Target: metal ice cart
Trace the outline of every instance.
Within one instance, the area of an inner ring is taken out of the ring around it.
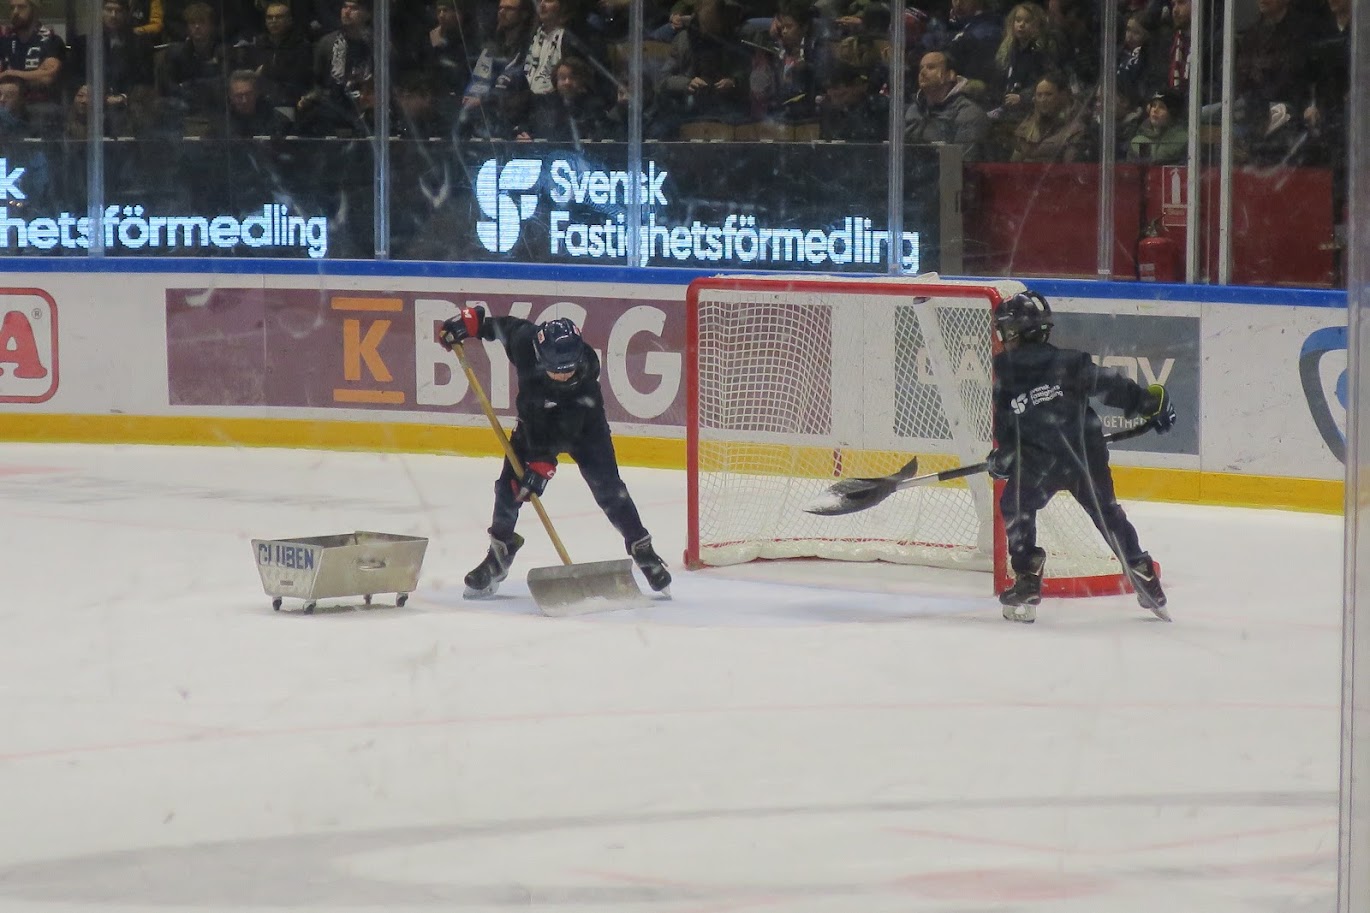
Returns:
[[[268,540],[252,540],[262,584],[275,610],[280,610],[284,596],[303,599],[305,613],[312,613],[320,599],[362,596],[368,606],[374,594],[395,592],[397,606],[403,606],[416,587],[428,540],[420,537],[364,531],[336,535]]]

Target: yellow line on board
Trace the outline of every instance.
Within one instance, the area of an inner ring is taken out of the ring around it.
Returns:
[[[334,296],[330,299],[331,309],[339,310],[394,312],[403,310],[403,301],[399,298],[349,297],[341,296]]]
[[[169,416],[89,415],[0,413],[0,442],[198,445],[307,448],[314,449],[497,456],[502,450],[486,425],[458,426],[443,424]],[[1339,480],[1305,479],[1124,466],[1112,467],[1120,499],[1232,506],[1291,509],[1337,514],[1343,511],[1343,483]],[[677,438],[617,436],[614,442],[620,462],[629,466],[675,469],[685,468],[685,443]],[[850,470],[861,464],[853,462],[844,474],[860,474]]]
[[[334,389],[333,396],[335,402],[346,403],[401,404],[405,401],[403,391],[362,390]]]

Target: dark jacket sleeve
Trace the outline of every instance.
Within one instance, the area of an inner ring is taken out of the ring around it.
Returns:
[[[1083,391],[1087,396],[1096,397],[1105,405],[1122,409],[1130,417],[1139,411],[1141,402],[1147,395],[1146,389],[1127,376],[1113,369],[1098,366],[1086,355],[1080,352],[1082,360],[1079,373],[1083,386]]]
[[[514,347],[524,334],[536,327],[531,322],[521,318],[509,316],[487,316],[482,323],[479,337],[488,341],[498,341],[504,346],[506,353],[516,365]]]

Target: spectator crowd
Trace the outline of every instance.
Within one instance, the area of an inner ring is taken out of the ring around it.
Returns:
[[[641,38],[629,34],[628,0],[437,0],[434,6],[394,0],[389,31],[393,135],[410,138],[593,141],[626,138],[632,44],[642,41],[644,136],[649,139],[774,137],[869,142],[889,139],[891,39],[904,43],[906,97],[898,103],[906,143],[961,143],[972,161],[1083,162],[1097,160],[1106,92],[1115,100],[1119,159],[1176,163],[1187,154],[1192,0],[1118,0],[1117,72],[1101,80],[1098,1],[913,0],[896,26],[881,0],[678,0],[669,8],[647,1]],[[104,0],[100,24],[107,136],[370,136],[376,123],[373,0]],[[1350,0],[1257,0],[1256,17],[1236,38],[1236,137],[1240,156],[1257,163],[1321,162],[1343,154],[1349,63]],[[45,19],[41,0],[9,0],[10,20],[0,40],[0,135],[84,137],[89,106],[89,34],[62,35]],[[1205,80],[1203,123],[1218,123],[1212,76]],[[1203,70],[1216,73],[1214,52]]]

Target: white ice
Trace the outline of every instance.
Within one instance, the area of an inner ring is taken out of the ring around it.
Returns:
[[[0,637],[0,911],[456,911],[540,910],[688,913],[859,911],[1216,913],[1332,910],[1336,890],[1341,518],[1285,512],[1127,504],[1144,542],[1162,563],[1175,623],[1158,622],[1128,597],[1044,602],[1034,627],[1003,622],[984,575],[784,561],[702,572],[681,571],[685,518],[683,473],[629,468],[624,475],[676,576],[672,600],[640,610],[555,619],[534,612],[521,572],[558,561],[530,510],[520,525],[529,542],[496,600],[464,602],[461,576],[483,556],[496,459],[214,448],[0,445],[0,505],[7,527]],[[269,607],[249,540],[344,533],[363,528],[430,538],[421,584],[407,606],[324,604],[315,615]],[[570,466],[554,481],[546,502],[575,560],[622,558],[623,547]]]

